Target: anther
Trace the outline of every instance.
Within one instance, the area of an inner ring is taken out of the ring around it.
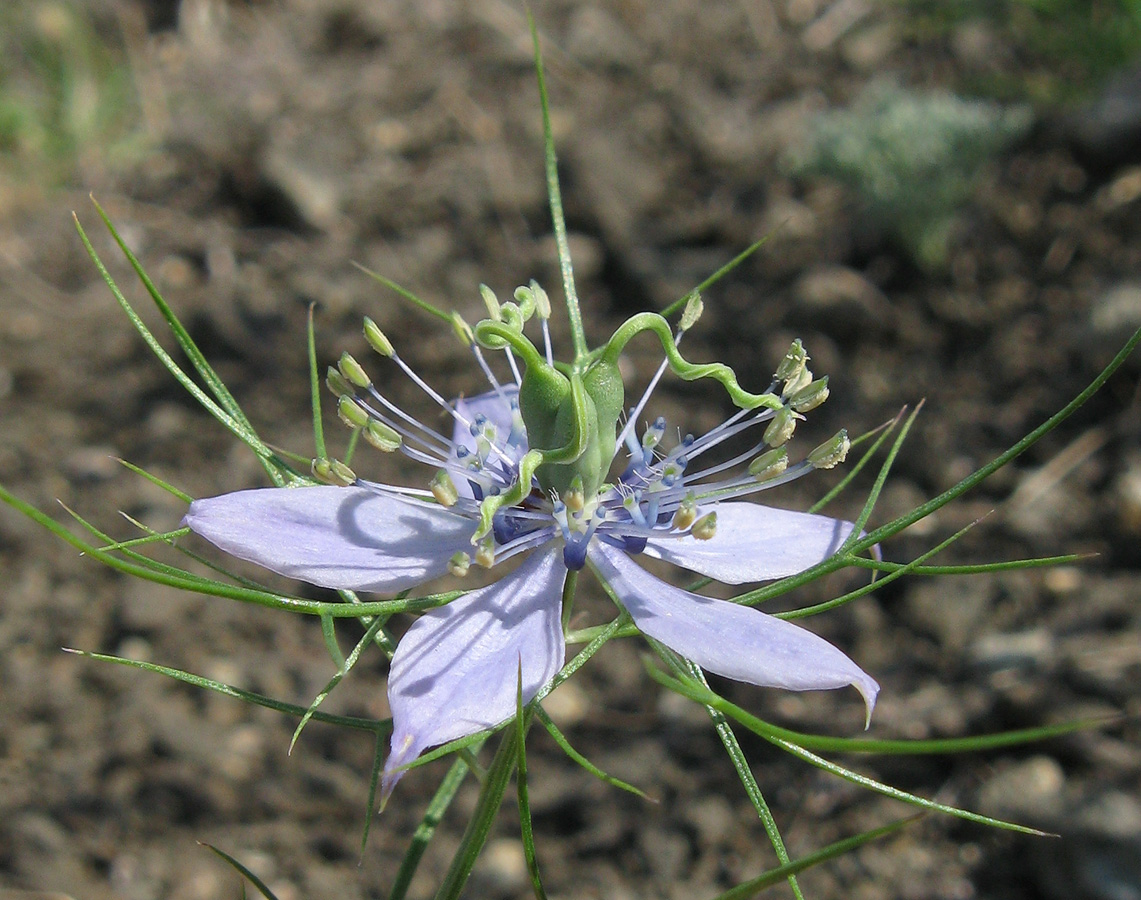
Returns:
[[[672,520],[672,527],[680,531],[684,531],[693,526],[697,518],[697,505],[694,493],[690,490],[682,500]]]
[[[795,428],[796,420],[792,409],[785,405],[776,413],[764,432],[763,437],[764,442],[771,447],[779,447],[788,441],[791,437]]]
[[[366,410],[356,403],[353,397],[342,395],[337,403],[337,413],[342,422],[352,428],[364,428],[370,423],[370,418]]]
[[[799,338],[793,341],[774,374],[774,379],[778,381],[785,381],[799,375],[809,358]]]
[[[332,393],[339,397],[350,396],[355,396],[355,391],[336,368],[330,366],[327,371],[326,384]]]
[[[806,367],[800,370],[798,374],[790,378],[786,381],[782,392],[784,397],[790,397],[813,383],[813,373]]]
[[[393,452],[402,446],[403,440],[399,433],[384,423],[375,419],[369,419],[361,433],[363,438],[373,447],[384,452]]]
[[[660,416],[651,425],[647,427],[643,434],[642,441],[642,448],[647,451],[651,450],[658,445],[664,435],[666,427],[666,421],[664,417]]]
[[[488,313],[488,317],[493,321],[500,323],[503,319],[499,302],[494,292],[488,285],[481,283],[479,287],[480,294]]]
[[[430,490],[437,502],[446,507],[451,507],[458,501],[459,493],[447,470],[440,469],[433,478],[430,484]]]
[[[492,568],[495,562],[494,539],[489,535],[485,540],[480,543],[477,549],[474,560],[476,564],[486,569]]]
[[[683,333],[689,330],[698,320],[702,314],[704,309],[704,303],[699,294],[695,292],[691,295],[687,301],[678,326],[678,330]]]
[[[567,490],[562,497],[562,501],[569,510],[574,513],[578,513],[582,511],[585,505],[584,481],[580,475],[576,475],[572,480]]]
[[[846,429],[842,429],[833,438],[813,450],[807,457],[807,461],[816,469],[830,469],[844,461],[851,445]]]
[[[465,551],[458,551],[448,560],[448,568],[452,575],[463,578],[468,572],[471,564],[471,558]]]
[[[460,316],[458,312],[452,312],[450,319],[453,330],[465,347],[472,347],[475,341],[473,331],[470,325]]]
[[[752,461],[748,467],[748,471],[758,482],[768,480],[781,474],[788,468],[788,457],[787,448],[779,447],[762,454]]]
[[[829,395],[828,384],[828,377],[826,376],[818,380],[813,381],[796,391],[789,399],[789,404],[796,412],[805,413],[818,407],[825,402]]]
[[[533,278],[530,282],[529,287],[536,306],[536,312],[540,319],[545,320],[549,319],[551,315],[551,305],[549,297],[546,291]]]
[[[337,486],[349,486],[357,482],[357,476],[348,466],[338,460],[325,458],[315,458],[311,464],[311,472],[316,479],[324,483]]]
[[[363,389],[369,388],[372,383],[370,378],[357,361],[348,352],[343,352],[338,362],[337,367],[342,377],[350,384]]]
[[[693,525],[690,532],[696,539],[704,541],[712,539],[715,536],[717,528],[717,516],[716,512],[710,512],[696,521]]]
[[[384,333],[371,318],[365,316],[363,326],[363,333],[367,342],[373,350],[385,357],[392,357],[395,352],[393,346]]]

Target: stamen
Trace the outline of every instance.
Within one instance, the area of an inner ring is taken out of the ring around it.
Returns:
[[[430,484],[431,493],[440,504],[445,507],[453,507],[459,498],[458,491],[448,472],[443,469],[439,469]]]
[[[689,532],[697,539],[703,541],[712,539],[715,536],[717,528],[717,515],[715,511],[709,513],[696,521]]]
[[[459,577],[464,577],[468,573],[471,563],[471,558],[465,551],[458,551],[449,559],[448,568],[452,575]]]

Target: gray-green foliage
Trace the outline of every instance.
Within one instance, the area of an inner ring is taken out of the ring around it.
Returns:
[[[881,80],[865,89],[850,108],[821,113],[811,122],[806,140],[788,154],[787,165],[797,175],[824,175],[841,181],[857,192],[865,214],[895,239],[925,268],[940,268],[945,262],[949,236],[957,214],[974,189],[982,166],[1029,129],[1032,117],[1027,106],[1003,107],[990,101],[966,100],[942,91],[919,93]]]
[[[137,143],[139,114],[135,88],[125,53],[102,35],[89,14],[78,4],[63,2],[36,3],[29,0],[6,0],[0,4],[0,166],[47,181],[65,180],[87,152],[104,161],[129,150],[132,143]]]

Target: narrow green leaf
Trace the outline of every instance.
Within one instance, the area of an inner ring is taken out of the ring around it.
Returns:
[[[334,630],[334,620],[327,616],[321,616],[322,628],[328,650],[336,663],[339,659],[338,670],[316,696],[297,725],[291,739],[288,752],[291,753],[303,729],[316,712],[318,707],[339,684],[357,662],[364,648],[370,644],[384,621],[378,617],[373,619],[371,624],[347,659],[341,656]]]
[[[703,294],[710,287],[732,271],[756,252],[771,238],[773,232],[759,239],[722,266],[694,288],[662,310],[661,315],[667,318],[684,308],[692,296]]]
[[[122,458],[116,458],[117,462],[132,472],[140,476],[189,505],[194,500],[191,496],[156,476]]]
[[[900,420],[900,415],[874,430],[880,433],[869,449],[865,451],[854,465],[848,467],[842,480],[831,489],[822,497],[808,508],[808,513],[816,513],[827,506],[831,501],[846,489],[870,461],[890,434],[894,431]],[[870,432],[852,441],[852,448],[858,446],[860,442],[874,432]]]
[[[459,788],[471,770],[462,758],[457,758],[441,783],[414,834],[399,868],[388,900],[404,900],[405,896],[424,853],[445,813],[450,806]],[[473,752],[478,752],[484,741],[472,745]]]
[[[777,726],[755,716],[712,691],[705,682],[691,676],[671,678],[660,671],[656,676],[651,669],[651,675],[667,688],[716,710],[739,722],[751,732],[765,738],[779,738],[813,750],[871,755],[947,755],[981,751],[1026,744],[1111,725],[1121,720],[1117,717],[1077,720],[1030,728],[958,738],[926,739],[888,739],[846,738],[809,734]]]
[[[194,686],[280,712],[287,715],[299,717],[305,714],[307,708],[274,699],[201,676],[162,665],[105,654],[68,648],[63,648],[65,652],[72,653],[90,659],[138,669],[162,675]],[[379,721],[355,717],[315,712],[312,717],[318,721],[374,732],[391,730],[391,720]]]
[[[598,779],[612,786],[636,795],[651,802],[658,802],[640,789],[605,772],[576,750],[572,746],[541,705],[536,705],[533,710],[536,716],[555,742],[569,758]]]
[[[515,728],[505,728],[502,733],[500,744],[490,767],[475,808],[445,878],[435,896],[436,900],[459,900],[475,862],[487,839],[501,804],[517,760],[516,752],[517,732]]]
[[[447,313],[429,303],[396,282],[358,263],[351,263],[360,271],[399,295],[401,297],[423,311],[442,320],[450,325],[453,318]]]
[[[886,837],[923,818],[924,814],[917,814],[833,843],[821,849],[798,859],[770,870],[717,896],[714,900],[746,900],[766,889],[787,879],[796,874],[826,861],[843,856],[866,844]]]
[[[527,867],[534,895],[537,900],[546,900],[546,894],[541,879],[534,840],[527,783],[526,738],[529,716],[525,711],[522,696],[522,663],[520,658],[518,662],[517,679],[515,728],[516,740],[516,781],[521,837]]]
[[[210,850],[228,863],[253,885],[266,900],[277,900],[276,897],[260,878],[244,865],[232,856],[211,844],[199,841],[198,844]],[[243,884],[243,897],[245,892]]]

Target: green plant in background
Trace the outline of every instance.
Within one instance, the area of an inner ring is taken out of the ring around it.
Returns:
[[[856,192],[864,214],[902,246],[922,267],[939,270],[946,262],[948,243],[958,211],[977,185],[979,169],[1005,147],[1025,133],[1031,124],[1031,112],[1025,107],[1004,108],[992,102],[962,99],[946,92],[916,92],[882,80],[867,86],[850,108],[822,113],[813,119],[802,143],[790,150],[784,163],[792,173],[803,176],[825,176],[837,179]]]
[[[53,183],[68,179],[89,150],[103,162],[140,149],[139,114],[135,87],[125,53],[111,47],[82,8],[65,2],[31,2],[27,0],[11,0],[0,5],[0,165],[23,177]]]
[[[943,36],[963,25],[973,23],[983,24],[1009,53],[1009,67],[996,60],[994,69],[972,76],[966,87],[998,97],[1025,100],[1049,106],[1080,101],[1116,72],[1141,57],[1141,0],[966,0],[950,3],[939,0],[901,0],[909,15],[911,30],[919,36]]]
[[[162,364],[206,410],[254,453],[275,487],[200,502],[149,474],[135,471],[192,506],[186,527],[120,541],[82,518],[83,538],[0,487],[0,499],[100,563],[147,581],[317,618],[326,641],[334,675],[306,708],[153,663],[86,654],[163,675],[296,717],[298,735],[311,720],[369,731],[378,744],[367,800],[365,835],[378,798],[409,768],[446,755],[453,758],[393,879],[392,900],[403,898],[442,817],[467,778],[479,781],[479,798],[437,898],[459,899],[514,777],[521,835],[535,897],[545,897],[528,796],[526,733],[537,722],[574,761],[613,786],[632,790],[579,755],[542,709],[543,698],[612,641],[645,635],[653,678],[703,707],[771,843],[778,865],[719,895],[718,900],[741,900],[783,880],[802,899],[795,873],[902,828],[910,819],[886,824],[792,860],[736,734],[741,727],[814,767],[917,808],[1025,833],[1038,833],[905,792],[833,761],[822,754],[946,754],[1023,743],[1088,726],[1077,723],[964,739],[920,741],[837,738],[794,732],[759,719],[711,691],[702,670],[762,673],[753,682],[795,689],[856,683],[870,702],[877,686],[836,649],[788,622],[837,608],[905,575],[953,575],[1072,562],[1074,557],[954,566],[930,565],[930,559],[962,534],[952,535],[906,563],[883,562],[874,549],[951,502],[1008,464],[1087,401],[1141,341],[1140,331],[1085,391],[1016,445],[942,494],[883,525],[874,525],[875,508],[916,413],[850,442],[861,454],[850,473],[808,513],[783,513],[738,500],[779,481],[839,463],[850,448],[846,432],[794,463],[786,448],[796,420],[827,398],[827,380],[813,378],[799,342],[794,342],[767,391],[748,394],[723,364],[688,364],[677,346],[701,313],[698,295],[757,248],[755,244],[665,311],[634,315],[601,347],[589,350],[577,303],[557,179],[546,92],[539,64],[548,189],[574,349],[572,364],[555,363],[546,324],[552,305],[534,282],[503,304],[485,290],[488,317],[473,328],[397,288],[403,296],[456,329],[494,390],[453,404],[433,396],[457,421],[450,439],[388,404],[359,364],[347,355],[326,375],[342,419],[353,428],[340,462],[329,457],[322,425],[319,378],[312,329],[309,334],[315,457],[286,454],[266,444],[102,211],[100,215],[156,305],[193,372],[164,350],[103,266],[82,227],[79,234],[116,299]],[[664,447],[665,426],[655,421],[638,440],[632,429],[644,410],[639,401],[622,425],[625,394],[614,358],[630,338],[646,331],[661,343],[664,359],[642,401],[647,400],[667,368],[684,379],[712,378],[725,389],[739,411],[702,437]],[[367,652],[388,658],[394,714],[418,730],[415,740],[396,742],[386,768],[383,747],[401,723],[329,714],[318,708]],[[198,529],[225,549],[255,546],[252,559],[335,589],[335,599],[314,600],[269,589],[211,563],[208,576],[185,538]],[[643,572],[634,560],[653,554],[727,582],[777,578],[778,556],[800,552],[787,576],[724,602],[680,590]],[[387,452],[402,451],[441,470],[426,489],[365,484],[347,468],[359,438]],[[839,569],[868,569],[880,579],[827,602],[768,617],[753,608]],[[593,571],[619,607],[610,621],[571,631],[561,613],[573,601],[581,570]],[[531,554],[493,587],[434,594],[421,583],[447,570],[461,577],[473,565],[493,566],[514,552]],[[878,456],[880,469],[854,524],[815,515]],[[722,440],[755,426],[763,432],[746,452],[723,462],[690,464]],[[385,335],[366,319],[365,335],[373,349],[415,379]],[[187,569],[147,555],[151,546],[171,546],[191,562]],[[398,646],[387,625],[396,613],[419,615]],[[215,849],[267,898],[270,890],[236,859]],[[337,627],[352,627],[356,646],[346,657],[337,646]],[[611,450],[627,450],[631,463],[618,476],[610,475]],[[496,382],[483,352],[511,370],[511,381]],[[500,746],[485,768],[477,754],[496,732]],[[526,322],[543,330],[538,347],[522,331]],[[363,599],[354,588],[396,595],[391,599]],[[828,523],[837,541],[821,544],[819,526]],[[701,628],[727,626],[712,643]],[[795,522],[811,526],[801,536],[787,533]],[[369,519],[368,504],[383,506],[385,514]],[[576,648],[564,664],[563,646]]]

